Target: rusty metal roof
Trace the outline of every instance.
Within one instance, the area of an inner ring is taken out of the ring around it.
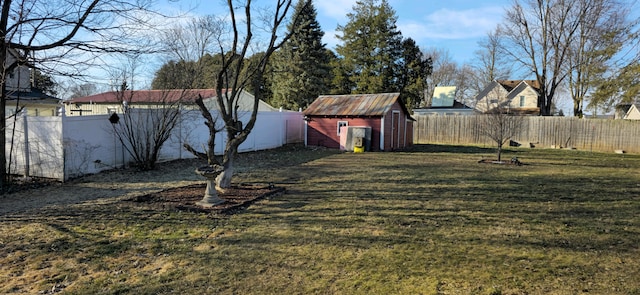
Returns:
[[[331,117],[336,116],[382,116],[390,110],[394,103],[398,101],[400,93],[381,93],[379,94],[363,94],[341,95],[330,95],[320,96],[304,111],[304,115],[311,116],[327,116]],[[399,104],[404,108],[405,106],[401,103]]]

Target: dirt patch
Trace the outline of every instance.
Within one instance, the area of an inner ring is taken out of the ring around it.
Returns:
[[[150,209],[159,210],[166,210],[230,215],[246,208],[253,203],[261,199],[282,194],[286,191],[284,188],[275,187],[271,185],[262,186],[252,185],[237,185],[225,190],[223,193],[219,193],[219,197],[226,201],[223,203],[209,208],[205,208],[195,204],[203,198],[206,186],[205,184],[194,184],[194,185],[172,188],[123,200],[123,202],[133,204]]]

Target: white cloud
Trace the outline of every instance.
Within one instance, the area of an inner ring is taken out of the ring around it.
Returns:
[[[356,2],[356,0],[323,0],[315,2],[315,5],[318,11],[318,13],[334,19],[340,21],[346,19],[346,15],[350,12],[352,12],[352,9]]]
[[[485,7],[476,9],[462,10],[440,9],[424,17],[424,21],[403,21],[399,17],[398,26],[405,37],[410,37],[417,40],[432,39],[462,39],[482,37],[488,32],[494,29],[501,20],[504,11],[502,7]]]

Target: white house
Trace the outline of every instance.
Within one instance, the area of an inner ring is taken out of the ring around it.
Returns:
[[[630,105],[629,106],[629,107],[622,117],[622,119],[627,120],[640,120],[640,103],[634,103]]]
[[[430,107],[426,108],[413,109],[414,115],[470,115],[474,114],[474,109],[469,107],[462,103],[455,100],[456,86],[436,86],[434,89],[434,93],[432,98]]]
[[[19,65],[7,74],[5,85],[7,94],[6,101],[5,113],[10,115],[14,114],[18,111],[26,109],[28,116],[56,116],[60,107],[60,100],[44,93],[40,90],[33,87],[33,83],[32,70],[27,66],[23,65]],[[7,49],[7,64],[11,64],[15,63],[20,59],[24,59],[24,55],[18,51],[13,49]]]
[[[510,113],[521,114],[539,114],[540,110],[538,106],[538,100],[540,96],[540,84],[535,80],[494,80],[482,91],[475,97],[476,103],[475,110],[484,114],[498,108]]]

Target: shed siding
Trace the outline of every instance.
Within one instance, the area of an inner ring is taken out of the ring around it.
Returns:
[[[307,125],[307,145],[316,146],[322,146],[330,148],[340,148],[340,139],[337,133],[337,125],[339,121],[347,121],[349,125],[347,126],[355,127],[366,126],[371,127],[372,131],[371,146],[371,151],[379,151],[380,131],[380,118],[331,118],[311,117],[311,119]]]
[[[404,113],[402,108],[397,101],[387,113],[386,112],[384,123],[384,150],[387,151],[404,148],[412,145],[412,138],[413,122],[407,119],[407,114]],[[400,114],[398,122],[394,122],[393,115],[394,111]],[[393,130],[395,124],[397,124],[398,130]],[[397,142],[393,142],[395,138]]]

